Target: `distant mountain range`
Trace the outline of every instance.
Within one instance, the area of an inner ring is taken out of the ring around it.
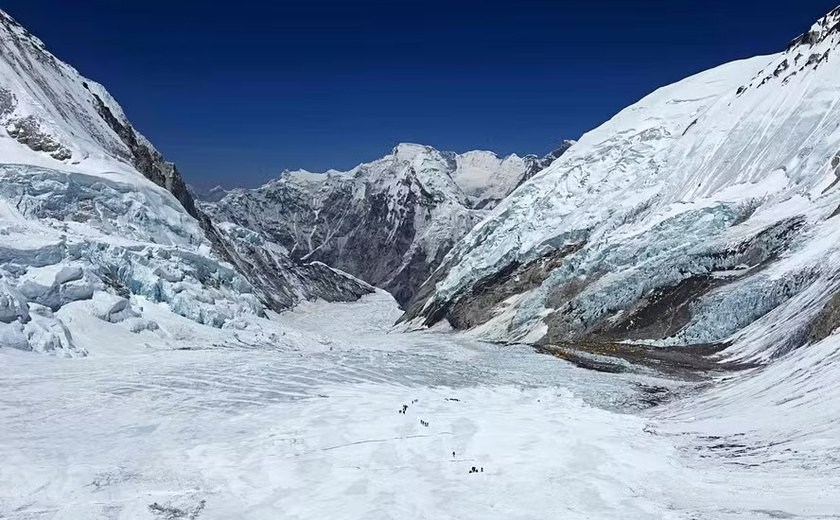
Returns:
[[[236,189],[224,194],[215,188],[199,206],[216,220],[259,232],[265,239],[284,247],[295,260],[323,262],[391,292],[400,303],[407,303],[456,242],[512,191],[563,154],[574,142],[568,141],[546,157],[512,155],[502,158],[491,152],[473,151],[462,154],[438,151],[431,147],[413,144],[400,144],[389,155],[346,172],[332,171],[317,174],[304,171],[285,172],[277,179],[257,189]]]

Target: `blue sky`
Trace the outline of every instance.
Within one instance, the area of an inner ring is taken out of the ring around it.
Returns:
[[[188,182],[205,187],[216,185],[258,185],[286,169],[345,169],[386,154],[398,141],[419,142],[448,150],[491,149],[500,153],[546,153],[564,138],[575,138],[657,87],[729,60],[779,51],[839,0],[783,2],[767,0],[655,2],[523,1],[504,3],[471,1],[429,2],[240,1],[227,3],[185,0],[126,2],[115,0],[2,0],[0,5],[45,42],[56,55],[107,87],[122,105],[132,121],[169,159],[178,163]]]

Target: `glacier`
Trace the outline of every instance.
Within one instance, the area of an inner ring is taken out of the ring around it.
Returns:
[[[415,144],[400,144],[390,155],[346,172],[287,172],[261,188],[212,194],[215,201],[195,201],[178,171],[133,126],[107,91],[49,53],[40,41],[0,10],[0,519],[99,519],[541,518],[686,520],[835,519],[840,515],[840,334],[839,247],[840,118],[836,114],[840,74],[831,54],[840,39],[840,7],[778,54],[726,64],[655,92],[547,158],[502,156],[480,151],[454,154]]]
[[[765,369],[693,384],[640,373],[608,374],[585,370],[517,345],[489,344],[445,331],[393,333],[391,324],[401,313],[391,296],[381,291],[353,303],[306,302],[272,320],[247,318],[240,329],[203,327],[153,305],[146,311],[171,335],[131,334],[118,323],[101,324],[76,302],[59,311],[75,323],[80,344],[90,351],[89,357],[67,360],[0,348],[0,363],[7,371],[0,380],[0,516],[8,518],[275,518],[279,515],[303,519],[340,516],[344,518],[448,518],[693,519],[836,518],[840,505],[837,363],[837,336],[813,349],[802,349]]]
[[[242,240],[238,234],[226,234],[197,208],[175,165],[166,161],[147,139],[134,129],[121,108],[101,85],[88,79],[50,53],[43,43],[5,13],[0,11],[0,215],[1,334],[4,346],[70,356],[86,353],[75,345],[72,332],[56,313],[66,304],[118,296],[129,306],[139,297],[167,305],[175,313],[218,328],[235,322],[241,314],[263,315],[267,310],[280,311],[307,299],[354,300],[374,289],[342,272],[314,263],[294,262],[285,250],[270,243]],[[138,312],[129,311],[136,331],[156,328]]]
[[[786,337],[765,345],[767,358],[808,343],[812,319],[837,289],[837,239],[834,220],[840,203],[840,192],[836,189],[840,160],[840,117],[836,114],[840,69],[828,56],[838,43],[838,11],[831,12],[781,53],[730,63],[659,89],[578,140],[561,158],[520,187],[458,243],[418,293],[404,319],[420,327],[443,320],[490,340],[547,343],[584,338],[668,345],[737,344],[747,327],[761,321],[771,325],[773,312],[788,304],[795,305],[801,319],[789,324]],[[821,295],[804,305],[796,297],[808,292]]]

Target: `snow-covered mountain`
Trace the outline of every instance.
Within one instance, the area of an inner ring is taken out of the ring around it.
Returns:
[[[63,320],[61,310],[72,304],[88,306],[90,312],[107,321],[127,321],[126,327],[138,331],[158,328],[155,323],[143,318],[143,301],[166,304],[172,312],[218,327],[231,325],[239,314],[262,314],[264,306],[280,311],[305,298],[354,299],[372,289],[356,280],[320,264],[304,264],[292,261],[284,250],[246,233],[223,233],[197,208],[178,171],[130,124],[120,107],[101,85],[87,79],[47,51],[44,44],[0,10],[0,345],[70,354],[82,351],[75,347],[72,331]]]
[[[0,132],[0,518],[238,519],[415,518],[730,519],[835,519],[840,517],[840,330],[840,229],[840,118],[836,112],[840,73],[834,64],[840,21],[838,9],[777,55],[728,64],[658,91],[590,133],[551,166],[524,183],[493,210],[482,210],[521,180],[514,160],[478,153],[462,159],[416,146],[399,146],[393,155],[350,172],[294,173],[254,193],[243,191],[243,221],[214,223],[194,204],[176,172],[129,124],[111,98],[44,51],[40,43],[6,17],[0,29],[0,83],[4,90]],[[349,297],[371,288],[311,259],[337,237],[343,211],[360,226],[380,226],[339,238],[343,252],[388,257],[397,237],[445,237],[445,226],[478,213],[486,219],[454,247],[407,315],[420,325],[445,319],[487,337],[549,342],[570,337],[597,362],[622,349],[638,354],[628,364],[578,366],[541,354],[561,349],[488,344],[462,333],[393,330],[401,309],[382,290],[349,304],[306,302],[278,316],[265,310],[317,294]],[[282,220],[277,201],[300,206],[296,225],[309,227],[286,246],[258,218]],[[718,349],[617,346],[616,339],[678,344],[728,341],[724,364],[705,355]],[[8,346],[71,355],[91,353],[84,361],[27,355]]]
[[[303,171],[285,172],[277,179],[257,189],[234,189],[217,203],[202,203],[201,207],[217,220],[255,231],[268,240],[288,249],[294,258],[306,261],[316,260],[349,273],[392,293],[399,302],[407,303],[415,291],[438,265],[450,248],[508,194],[563,153],[572,143],[567,142],[547,157],[511,155],[503,158],[489,151],[473,151],[462,154],[438,151],[432,147],[414,144],[400,144],[387,156],[344,172],[334,170],[319,174]]]
[[[222,185],[217,185],[209,189],[201,189],[191,185],[188,185],[188,189],[193,197],[195,199],[208,202],[217,202],[223,198],[227,194],[227,190]]]
[[[825,336],[838,324],[837,301],[840,296],[840,237],[837,215],[840,204],[840,62],[836,58],[840,36],[840,7],[821,19],[780,53],[729,63],[658,90],[587,134],[552,165],[521,186],[458,244],[418,295],[404,319],[428,326],[446,318],[454,326],[492,339],[548,342],[581,338],[644,341],[675,345],[734,342],[741,354],[771,356]]]

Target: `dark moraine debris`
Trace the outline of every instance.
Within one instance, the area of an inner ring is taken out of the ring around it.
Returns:
[[[576,341],[533,347],[539,352],[551,355],[570,362],[582,368],[601,372],[616,373],[646,371],[653,371],[660,375],[671,378],[690,381],[701,381],[714,374],[750,369],[760,366],[754,363],[738,362],[721,362],[714,356],[729,346],[724,343],[675,347],[656,347],[645,345],[596,341]]]
[[[634,384],[640,396],[640,403],[648,407],[652,407],[660,405],[672,400],[675,396],[675,392],[665,386],[649,385],[637,382]]]
[[[697,275],[683,280],[673,287],[656,290],[643,301],[640,309],[623,320],[615,326],[596,334],[605,338],[622,339],[663,339],[673,336],[691,322],[691,305],[714,288],[725,285],[729,280],[711,277],[710,275]]]
[[[200,500],[195,506],[184,508],[175,507],[166,505],[162,505],[156,502],[153,503],[148,506],[149,511],[158,519],[163,520],[196,520],[204,509],[206,505],[206,500]]]
[[[837,290],[831,297],[822,309],[812,321],[808,338],[808,343],[816,343],[828,337],[835,330],[840,326],[840,290]]]

